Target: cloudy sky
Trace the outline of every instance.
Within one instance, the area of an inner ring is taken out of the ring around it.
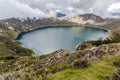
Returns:
[[[47,17],[56,16],[56,13],[63,13],[67,15],[68,16],[74,16],[80,14],[89,13],[93,13],[99,15],[103,17],[111,17],[111,13],[118,13],[116,14],[120,13],[120,0],[0,0],[0,19],[15,17],[20,17],[24,18],[25,17]]]

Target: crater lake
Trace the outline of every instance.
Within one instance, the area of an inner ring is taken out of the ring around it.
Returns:
[[[34,53],[35,51],[35,56],[37,56],[43,54],[47,54],[57,50],[63,49],[66,50],[75,50],[76,46],[81,43],[85,41],[86,40],[97,40],[101,38],[102,39],[106,39],[108,37],[107,30],[98,28],[88,27],[71,26],[48,26],[41,28],[33,30],[34,31],[30,31],[23,33],[19,34],[17,40],[23,43],[23,45],[25,48],[29,48],[33,49]]]

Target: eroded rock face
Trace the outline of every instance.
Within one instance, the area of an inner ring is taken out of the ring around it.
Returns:
[[[8,28],[9,30],[13,30],[14,32],[15,29],[13,27],[9,26]]]
[[[95,25],[104,24],[105,23],[105,19],[102,18],[102,17],[92,14],[81,14],[83,15],[79,15],[71,18],[63,18],[60,20],[67,20],[67,21],[75,23],[84,25],[87,24],[95,24],[93,25],[97,24]]]
[[[120,55],[120,43],[115,43],[111,44],[106,44],[108,45],[104,44],[97,47],[94,46],[92,47],[87,48],[83,50],[73,51],[60,50],[55,52],[44,59],[39,63],[43,64],[44,66],[48,66],[61,63],[67,63],[69,61],[69,57],[72,56],[75,58],[73,59],[78,59],[78,58],[90,60],[98,59],[103,57],[107,58],[108,57],[116,56]]]
[[[0,74],[0,80],[21,80],[17,77],[21,74],[18,72],[14,72],[10,73],[2,74],[2,77]]]
[[[79,16],[83,17],[83,18],[84,21],[88,20],[92,20],[96,23],[100,23],[105,21],[102,17],[92,14],[84,14]]]
[[[94,46],[90,43],[91,42],[86,41],[76,47],[77,52],[79,50],[89,49]]]
[[[32,74],[34,75],[39,72],[39,74],[43,73],[42,72],[41,70],[45,71],[46,67],[47,67],[58,64],[65,64],[72,65],[76,59],[89,60],[89,61],[93,60],[97,60],[101,58],[106,58],[116,56],[120,56],[120,43],[113,43],[111,44],[104,44],[97,47],[94,46],[87,49],[80,50],[76,51],[72,51],[60,50],[54,52],[50,54],[44,58],[43,59],[35,58],[37,59],[30,57],[32,58],[27,57],[29,58],[24,57],[20,59],[17,60],[8,67],[12,69],[13,69],[13,70],[9,72],[9,71],[3,74],[0,74],[0,80],[20,80],[22,79],[21,76],[25,75],[30,77],[32,75],[27,75],[25,74],[29,74],[29,70],[35,72],[35,73]],[[39,71],[40,69],[40,73]],[[37,70],[38,72],[36,72]],[[34,78],[33,80],[35,80]]]
[[[109,57],[116,56],[120,55],[120,43],[116,43],[112,44],[104,44],[97,47],[94,47],[94,46],[85,50],[84,50],[82,54],[79,54],[79,56],[89,60],[94,59],[98,59],[104,57]],[[81,55],[84,54],[84,56]]]
[[[58,51],[56,51],[52,53],[52,54],[41,61],[40,63],[46,66],[51,66],[49,65],[57,64],[62,61],[66,54],[70,54],[70,51],[60,50]]]

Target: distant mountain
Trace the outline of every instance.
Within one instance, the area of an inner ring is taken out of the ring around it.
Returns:
[[[105,22],[105,18],[104,20],[102,17],[92,14],[81,14],[83,15],[79,15],[71,18],[63,18],[60,20],[69,20],[67,21],[72,22],[80,24],[96,24]]]
[[[105,21],[102,17],[92,14],[82,14],[84,15],[79,15],[79,17],[82,17],[84,21],[88,20],[92,20],[97,23],[104,22]]]
[[[120,16],[120,13],[110,13],[114,16]]]
[[[84,15],[80,15],[73,17],[67,17],[57,18],[53,17],[49,18],[30,18],[28,17],[25,19],[12,18],[3,20],[0,21],[1,24],[0,25],[1,28],[12,29],[13,26],[14,29],[12,30],[21,31],[26,31],[31,29],[36,28],[40,26],[51,25],[79,25],[77,24],[84,25],[104,25],[104,23],[109,21],[110,23],[106,25],[108,25],[112,22],[109,20],[103,19],[102,17],[92,14],[82,14]],[[62,17],[60,16],[65,16],[65,14],[61,14],[61,13],[57,16]]]

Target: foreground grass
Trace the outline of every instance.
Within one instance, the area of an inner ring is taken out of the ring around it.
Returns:
[[[74,68],[69,69],[59,72],[58,72],[54,74],[52,74],[48,76],[48,80],[108,80],[108,77],[113,73],[116,68],[113,64],[113,62],[120,60],[120,56],[116,57],[115,57],[108,59],[102,59],[99,61],[92,63],[92,65],[90,67],[86,68],[82,68],[78,69]]]

